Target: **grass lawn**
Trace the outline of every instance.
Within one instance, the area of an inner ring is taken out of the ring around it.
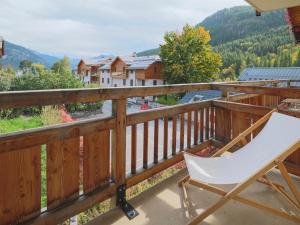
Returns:
[[[0,122],[0,133],[8,133],[27,129],[39,127],[43,126],[43,124],[41,119],[39,116],[29,117],[20,116],[20,117],[12,119],[1,119]]]
[[[178,98],[176,96],[170,95],[172,96],[161,96],[157,97],[156,102],[164,105],[176,105],[178,101]]]

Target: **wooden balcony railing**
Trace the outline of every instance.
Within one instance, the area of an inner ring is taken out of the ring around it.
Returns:
[[[148,87],[144,87],[101,89],[57,90],[18,92],[6,92],[0,93],[0,109],[48,105],[55,105],[78,102],[89,102],[112,99],[112,116],[101,119],[97,118],[0,135],[0,224],[15,224],[19,223],[42,224],[57,224],[85,210],[106,199],[115,195],[117,187],[123,185],[130,187],[183,160],[182,152],[186,151],[194,153],[212,145],[228,141],[237,135],[270,110],[270,107],[217,100],[199,102],[156,109],[129,114],[126,111],[127,98],[139,96],[165,95],[175,93],[212,89],[224,90],[224,97],[228,91],[238,91],[255,95],[268,94],[285,97],[295,97],[300,98],[300,89],[293,88],[263,87],[259,85],[286,83],[290,81],[260,81],[256,82],[246,82],[203,84],[194,84]],[[44,167],[46,172],[46,187],[47,205],[46,209],[41,209],[41,199],[42,171]],[[142,149],[142,163],[140,167],[137,162],[138,149]],[[46,151],[46,165],[41,165],[41,154]],[[126,134],[130,134],[130,149],[126,151],[127,141]],[[149,140],[153,133],[153,144],[150,145]],[[126,171],[126,162],[130,162],[129,170]],[[137,140],[142,131],[142,141]],[[138,126],[143,126],[142,130],[138,130]]]

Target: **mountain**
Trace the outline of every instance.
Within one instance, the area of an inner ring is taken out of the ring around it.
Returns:
[[[216,45],[250,36],[250,35],[259,34],[268,30],[282,26],[286,26],[284,10],[280,10],[274,11],[268,13],[264,13],[260,16],[255,16],[255,12],[253,8],[249,6],[236,6],[238,7],[228,8],[219,11],[208,17],[195,26],[202,26],[206,28],[210,32],[212,39],[211,43],[214,47]]]
[[[259,34],[275,28],[278,28],[282,26],[286,26],[284,10],[280,10],[274,11],[267,13],[263,13],[260,17],[255,16],[255,12],[253,8],[249,6],[238,6],[230,8],[226,8],[217,12],[206,18],[201,22],[196,25],[196,27],[203,26],[209,31],[212,38],[211,43],[214,46],[246,37],[248,37],[255,34]],[[153,48],[155,49],[146,50],[138,53],[138,56],[146,56],[155,54],[159,54],[159,48]]]
[[[300,48],[293,45],[293,40],[290,34],[285,18],[285,10],[279,10],[267,13],[263,13],[262,16],[255,16],[255,12],[251,6],[239,6],[221,10],[206,18],[200,23],[195,26],[204,26],[210,33],[212,39],[211,43],[215,51],[219,53],[223,59],[223,64],[221,76],[226,77],[236,78],[245,67],[254,66],[300,66]],[[141,56],[159,53],[159,48],[155,48],[137,54]]]
[[[54,62],[58,61],[60,59],[59,58],[45,54],[40,53],[26,48],[19,45],[14,44],[7,41],[5,41],[5,57],[4,57],[0,60],[0,64],[6,66],[11,65],[15,68],[18,68],[19,65],[22,60],[29,60],[33,62],[34,63],[39,63],[43,64],[48,68],[52,66]]]
[[[38,51],[31,50],[22,46],[11,43],[12,42],[5,41],[5,56],[1,59],[0,60],[0,65],[6,66],[11,65],[16,69],[20,66],[19,65],[22,60],[28,60],[34,63],[39,63],[45,65],[47,68],[51,68],[54,63],[61,59],[61,58],[41,53],[37,52]],[[72,69],[75,69],[78,64],[80,60],[79,58],[70,58],[70,62]],[[107,54],[101,54],[99,55],[90,59],[96,60],[100,60],[113,55]]]

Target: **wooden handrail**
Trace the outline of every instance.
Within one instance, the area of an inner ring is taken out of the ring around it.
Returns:
[[[46,90],[24,91],[0,92],[0,110],[13,108],[17,108],[33,106],[56,105],[80,102],[95,102],[101,100],[111,100],[124,98],[139,97],[166,95],[177,93],[191,92],[195,91],[216,89],[225,90],[230,89],[228,85],[239,86],[246,86],[246,84],[255,86],[271,84],[275,83],[288,82],[283,80],[269,80],[267,81],[247,81],[211,83],[201,83],[185,84],[169,85],[137,87],[125,87],[127,88],[119,87],[114,88],[72,89],[60,89]],[[236,91],[232,89],[231,90]]]

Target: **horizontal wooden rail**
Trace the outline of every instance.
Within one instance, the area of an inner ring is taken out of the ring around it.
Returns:
[[[110,117],[109,118],[97,119],[91,119],[50,126],[46,127],[30,129],[22,131],[1,135],[0,136],[0,154],[6,152],[23,149],[29,148],[35,146],[46,144],[52,142],[56,140],[60,140],[75,137],[82,136],[86,134],[112,129],[115,127],[115,119]]]
[[[101,100],[109,100],[126,98],[152,96],[165,95],[204,90],[216,89],[216,87],[227,84],[223,82],[221,83],[198,83],[188,84],[166,85],[147,87],[131,87],[125,88],[121,87],[111,88],[78,89],[60,89],[46,90],[24,91],[0,92],[0,110],[7,109],[35,106],[56,105],[80,102],[95,102]],[[270,80],[266,81],[248,81],[230,82],[229,85],[252,85],[254,86],[271,84],[283,82],[289,82],[286,80]]]
[[[226,92],[238,92],[252,94],[263,94],[268,95],[279,96],[287,98],[300,98],[300,88],[292,88],[272,87],[267,87],[251,85],[246,85],[226,84],[213,84],[212,83],[211,88],[215,90],[220,90]]]
[[[0,92],[0,109],[16,108],[32,106],[55,105],[79,102],[95,102],[101,100],[109,100],[125,98],[150,96],[165,95],[176,93],[182,93],[191,91],[195,91],[206,90],[210,89],[210,83],[199,83],[197,84],[191,84],[169,85],[156,86],[150,87],[135,87],[123,88],[119,87],[113,88],[82,89],[45,90],[35,91],[28,91],[6,92]]]
[[[222,108],[240,112],[250,113],[256,115],[262,116],[268,113],[268,112],[272,109],[268,107],[258,106],[246,104],[231,102],[218,100],[214,100],[213,102],[212,100],[212,105],[216,107],[220,107]]]
[[[199,102],[184,104],[179,105],[171,106],[143,111],[135,113],[132,113],[127,116],[127,126],[128,126],[149,121],[163,117],[169,117],[190,111],[194,111],[197,110],[211,106],[211,102],[212,101],[208,100],[207,101],[203,101]]]
[[[89,209],[98,203],[103,201],[115,195],[117,189],[117,185],[113,184],[108,185],[100,188],[94,191],[88,195],[84,195],[78,198],[77,200],[71,201],[60,206],[59,210],[56,209],[45,212],[36,218],[23,224],[26,225],[41,225],[58,224],[81,212]]]

